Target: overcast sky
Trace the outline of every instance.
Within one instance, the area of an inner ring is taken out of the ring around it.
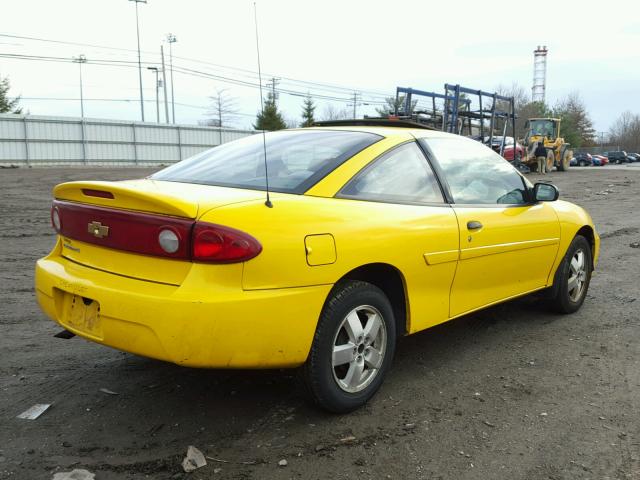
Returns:
[[[397,85],[442,92],[445,82],[489,90],[516,82],[530,91],[533,71],[533,51],[538,44],[548,46],[547,101],[551,104],[571,91],[578,91],[586,103],[597,131],[605,131],[624,109],[640,113],[640,2],[615,0],[587,7],[583,2],[539,1],[532,2],[496,1],[431,2],[427,1],[291,1],[257,0],[264,84],[271,74],[283,78],[278,86],[290,92],[310,93],[339,100],[318,100],[318,117],[331,102],[335,109],[346,108],[352,91],[362,92],[356,114],[374,114],[374,106],[385,94],[394,96]],[[174,73],[177,123],[194,123],[205,118],[208,97],[217,87],[236,99],[241,114],[235,122],[238,127],[250,127],[259,106],[258,88],[236,85],[237,81],[257,85],[253,1],[177,0],[148,0],[148,4],[139,4],[142,62],[159,63],[159,48],[166,33],[172,32],[179,40],[173,45],[174,65],[183,71]],[[137,67],[127,62],[136,62],[135,3],[125,0],[4,0],[0,30],[2,34],[96,45],[91,47],[0,36],[0,53],[67,58],[84,53],[89,61],[108,61],[108,66],[88,63],[83,66],[85,117],[140,120]],[[25,97],[21,104],[33,114],[80,116],[79,101],[28,99],[41,97],[69,99],[79,98],[78,65],[72,63],[0,58],[0,75],[10,77],[13,93]],[[143,66],[146,121],[156,121],[154,75]],[[287,119],[299,120],[302,97],[281,93],[279,102]],[[226,77],[235,83],[195,75]],[[125,61],[119,67],[112,61]],[[131,99],[136,101],[97,101]]]

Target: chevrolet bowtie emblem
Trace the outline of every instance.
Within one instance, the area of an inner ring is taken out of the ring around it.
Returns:
[[[101,224],[101,222],[93,221],[88,224],[88,232],[98,238],[103,238],[108,236],[109,232],[109,227]]]

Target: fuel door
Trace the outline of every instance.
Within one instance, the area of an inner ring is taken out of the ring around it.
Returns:
[[[317,266],[335,263],[337,256],[334,237],[330,234],[313,234],[305,237],[305,242],[306,260],[309,266]]]

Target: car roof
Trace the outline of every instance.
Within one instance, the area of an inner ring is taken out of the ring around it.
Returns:
[[[343,125],[339,126],[321,126],[304,128],[304,130],[326,130],[349,131],[365,132],[379,135],[385,137],[390,137],[403,134],[407,135],[411,135],[418,138],[434,138],[453,137],[460,138],[460,136],[437,130],[433,130],[420,128],[401,126],[380,126],[358,125]]]

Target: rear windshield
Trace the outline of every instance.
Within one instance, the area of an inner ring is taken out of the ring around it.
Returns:
[[[303,193],[342,163],[360,151],[381,139],[378,135],[362,132],[326,130],[289,130],[265,134],[266,141],[269,188],[274,191],[288,193]],[[211,149],[162,170],[151,176],[152,179],[170,181],[262,190],[265,189],[265,172],[263,134],[255,134]]]

